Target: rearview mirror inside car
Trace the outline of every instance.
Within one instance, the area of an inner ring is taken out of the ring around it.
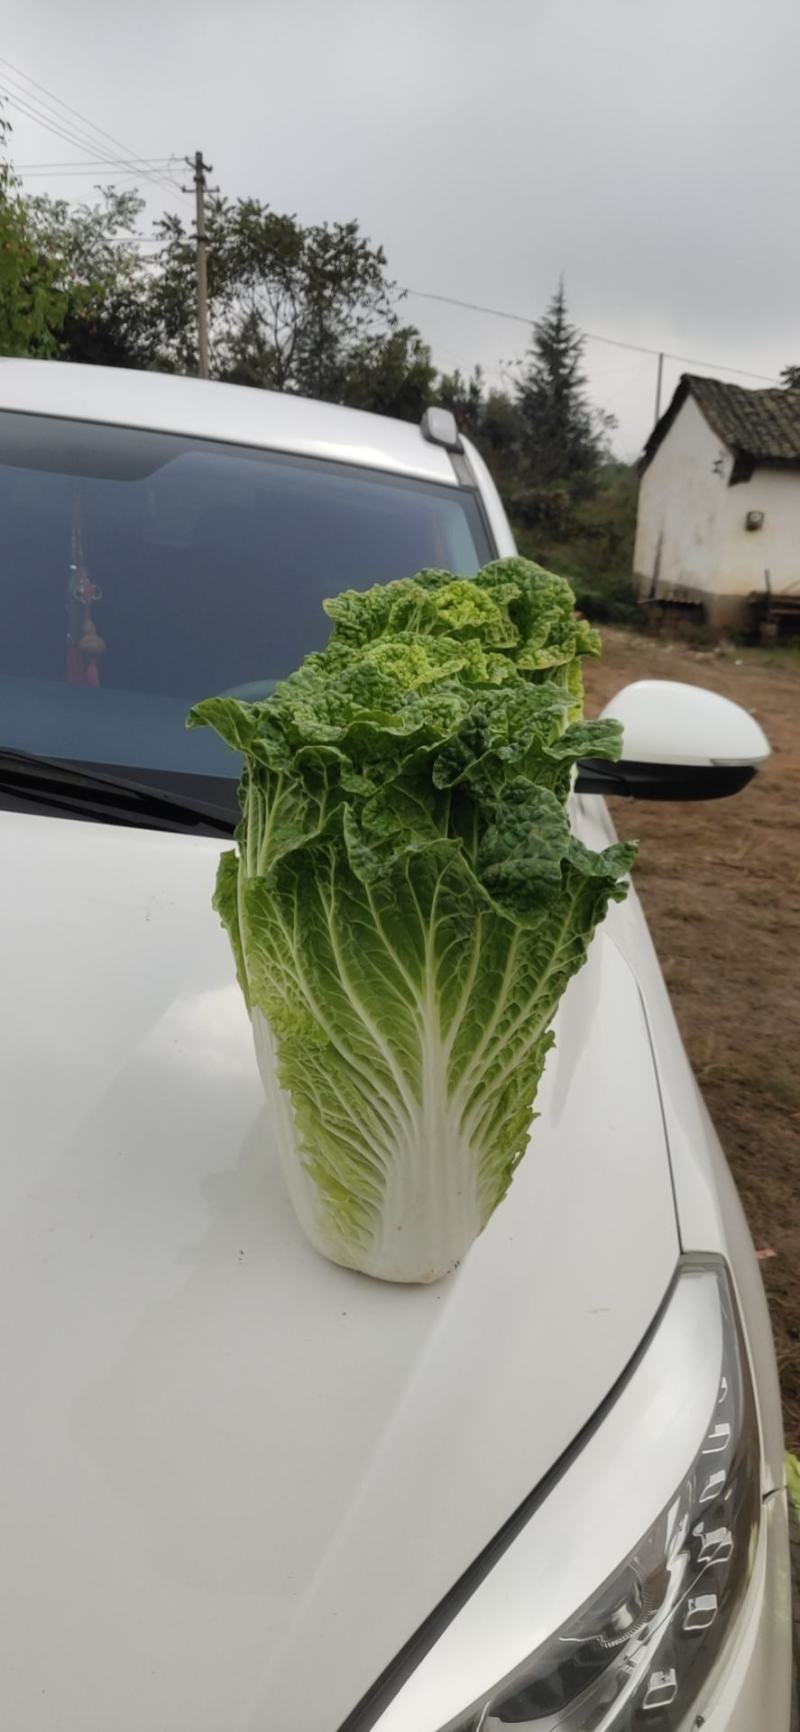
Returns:
[[[642,680],[625,687],[604,709],[601,716],[619,721],[623,728],[623,758],[615,764],[596,758],[579,762],[576,792],[618,794],[641,799],[678,800],[712,799],[734,794],[743,788],[770,755],[769,741],[752,715],[736,703],[709,690],[684,683],[658,680]]]

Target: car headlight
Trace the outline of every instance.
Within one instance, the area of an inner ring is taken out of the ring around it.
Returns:
[[[672,1495],[637,1543],[580,1607],[499,1681],[449,1719],[414,1720],[414,1732],[497,1732],[510,1726],[544,1732],[637,1732],[650,1726],[668,1732],[681,1726],[720,1652],[745,1593],[755,1553],[760,1507],[760,1447],[754,1399],[731,1287],[722,1264],[687,1264],[678,1282],[704,1281],[706,1300],[719,1307],[712,1371],[700,1409],[706,1418]],[[402,1688],[386,1716],[373,1723],[377,1732],[406,1726]],[[548,1599],[548,1578],[532,1583],[535,1597]],[[598,1482],[594,1494],[601,1500],[609,1489]],[[456,1668],[450,1663],[451,1702]]]

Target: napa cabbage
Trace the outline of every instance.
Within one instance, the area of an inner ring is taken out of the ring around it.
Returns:
[[[469,581],[436,570],[327,601],[331,639],[260,703],[219,696],[194,706],[189,725],[210,725],[244,760],[237,848],[221,858],[214,903],[230,938],[290,1193],[307,1235],[330,1259],[387,1279],[427,1282],[454,1268],[500,1204],[529,1143],[537,1088],[552,1038],[553,1015],[610,902],[623,896],[634,849],[621,843],[594,853],[571,832],[568,799],[576,759],[619,756],[618,724],[582,719],[581,657],[599,653],[598,635],[576,616],[568,583],[519,557],[495,561]]]

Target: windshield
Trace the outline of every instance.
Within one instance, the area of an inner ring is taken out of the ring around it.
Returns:
[[[260,697],[327,638],[329,626],[321,601],[343,589],[406,576],[428,565],[472,576],[492,553],[475,494],[465,489],[337,463],[134,429],[7,413],[0,420],[0,745],[76,762],[130,767],[157,775],[236,776],[237,763],[209,730],[186,733],[185,714],[194,700],[223,692]]]

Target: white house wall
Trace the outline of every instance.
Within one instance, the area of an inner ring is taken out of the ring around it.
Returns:
[[[642,477],[639,494],[634,563],[640,597],[719,593],[724,587],[721,568],[723,525],[726,520],[727,479],[732,465],[731,453],[712,431],[691,395],[687,397]]]
[[[764,568],[769,569],[771,586],[775,592],[800,583],[800,472],[796,469],[777,469],[757,467],[749,481],[726,488],[723,502],[720,568],[725,581],[720,586],[726,594],[743,596],[765,588]],[[763,528],[749,532],[744,524],[748,511],[763,511]]]

